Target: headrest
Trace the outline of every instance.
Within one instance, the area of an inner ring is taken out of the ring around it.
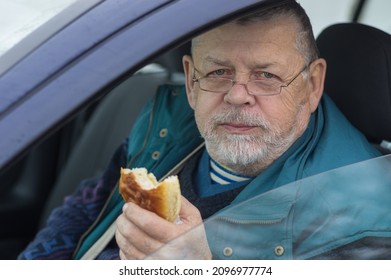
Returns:
[[[321,57],[325,58],[327,62],[327,69],[325,87],[325,91],[334,101],[339,108],[352,123],[356,127],[364,133],[370,142],[379,143],[383,140],[391,141],[391,35],[372,27],[357,23],[335,24],[327,28],[318,36],[317,41]]]
[[[155,62],[159,64],[165,68],[171,73],[175,72],[179,73],[183,73],[182,58],[185,54],[186,55],[190,54],[191,46],[191,42],[189,41],[172,50],[168,52],[157,58]]]

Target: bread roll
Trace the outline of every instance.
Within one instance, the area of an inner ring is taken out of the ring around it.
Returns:
[[[163,218],[173,223],[177,218],[179,213],[181,196],[179,181],[177,176],[170,176],[159,183],[153,174],[148,172],[146,168],[135,168],[131,169],[125,168],[121,168],[121,174],[119,184],[119,191],[123,198],[127,202],[132,202],[147,210],[151,211]]]

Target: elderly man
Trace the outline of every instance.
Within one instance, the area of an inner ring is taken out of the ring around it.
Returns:
[[[329,98],[322,94],[327,62],[319,58],[309,19],[297,1],[287,1],[282,5],[259,11],[216,28],[192,40],[192,56],[184,56],[183,63],[186,79],[186,86],[164,86],[160,88],[155,100],[150,103],[140,117],[128,140],[117,153],[111,166],[100,181],[81,186],[79,192],[66,200],[65,205],[52,215],[49,224],[19,257],[24,258],[71,258],[100,258],[144,259],[172,240],[195,228],[194,234],[185,235],[183,242],[174,242],[167,251],[153,257],[210,259],[233,255],[230,249],[218,247],[218,231],[209,232],[208,227],[197,227],[206,219],[221,211],[286,184],[334,168],[375,157],[379,155],[359,132],[348,123]],[[132,203],[124,204],[115,186],[120,166],[126,165],[132,167],[146,167],[159,178],[174,173],[179,175],[183,197],[179,224],[170,223]],[[291,245],[275,246],[275,254],[253,255],[246,253],[241,258],[270,258],[283,255],[288,258],[296,258],[293,246],[297,241],[290,238]],[[64,248],[47,252],[36,249],[43,244],[54,240],[69,241]],[[94,208],[86,206],[85,190],[95,193]],[[265,234],[276,238],[281,230],[278,225]],[[76,249],[76,241],[94,221],[94,225],[83,237]],[[260,244],[264,236],[255,234],[254,244]],[[98,217],[99,212],[113,188],[113,194]],[[259,209],[267,208],[268,203],[263,203]],[[59,231],[58,224],[67,230]],[[78,226],[63,226],[72,223]],[[141,151],[142,143],[147,143]]]

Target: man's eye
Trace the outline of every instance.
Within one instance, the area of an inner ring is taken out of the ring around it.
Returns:
[[[253,74],[252,78],[255,80],[272,80],[277,79],[277,76],[271,73],[267,72],[257,72]]]
[[[212,71],[206,76],[211,77],[226,77],[230,75],[231,75],[231,71],[230,71],[226,69],[220,69]]]
[[[268,72],[263,72],[261,76],[263,78],[270,79],[275,77],[276,76]]]
[[[216,70],[211,73],[212,75],[221,76],[225,74],[227,72],[223,69],[220,69]]]

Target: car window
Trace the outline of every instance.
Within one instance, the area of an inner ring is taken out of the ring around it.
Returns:
[[[55,1],[49,0],[36,0],[32,1],[26,0],[0,0],[0,56],[41,25],[78,0],[59,0]]]
[[[356,10],[359,6],[359,0],[319,0],[315,1],[311,0],[299,0],[300,4],[305,8],[311,20],[315,36],[319,35],[322,30],[330,25],[345,22],[351,22],[355,15]],[[357,19],[358,22],[373,26],[389,33],[391,32],[391,23],[389,15],[389,11],[391,10],[391,1],[387,0],[371,0],[369,1],[365,1],[361,8],[361,12]]]
[[[187,241],[191,239],[202,240],[205,228],[209,245],[216,259],[303,259],[318,258],[323,259],[334,258],[333,249],[338,247],[346,249],[348,258],[364,259],[381,258],[382,254],[386,253],[384,247],[378,247],[368,240],[391,236],[388,219],[391,208],[391,155],[388,155],[342,167],[294,182],[262,194],[224,210],[205,220],[203,226],[194,229],[160,249],[151,258],[162,257],[173,259],[179,259],[191,256],[192,252],[175,251],[176,245]],[[368,242],[355,242],[365,237]]]
[[[310,0],[301,0],[297,2],[299,2],[304,8],[308,14],[311,20],[313,26],[313,30],[316,38],[323,29],[332,24],[351,21],[352,14],[354,10],[355,6],[356,0],[316,0],[318,1]]]
[[[359,20],[361,22],[378,28],[391,34],[391,22],[390,17],[391,5],[391,1],[387,0],[370,0],[372,1],[367,1],[364,9],[362,15]]]
[[[2,73],[2,69],[7,69],[7,65],[2,58],[6,58],[12,51],[6,52],[13,46],[18,44],[18,42],[36,30],[47,25],[52,25],[52,19],[66,9],[76,3],[85,3],[93,0],[32,0],[0,0],[0,77]],[[326,27],[337,22],[344,22],[351,21],[352,16],[357,0],[298,0],[308,12],[314,27],[315,37]],[[321,188],[326,186],[335,191],[337,186],[341,187],[340,183],[334,185],[327,181],[337,180],[340,177],[347,177],[358,174],[363,175],[370,164],[355,169],[353,168],[348,172],[335,173],[329,177],[316,176],[278,189],[264,195],[275,195],[280,203],[282,198],[292,197],[292,190],[299,194],[317,196],[318,193],[328,188]],[[230,258],[236,258],[238,254],[246,254],[244,245],[240,243],[243,239],[240,234],[236,234],[238,229],[233,226],[233,230],[228,232],[231,236],[220,235],[216,234],[216,236],[222,237],[218,250],[221,257]],[[256,203],[262,200],[264,196],[260,196],[252,200],[244,203],[232,208],[226,212],[223,212],[205,221],[209,236],[213,236],[214,232],[220,230],[222,224],[226,225],[228,215],[237,215],[238,211],[249,210],[253,208],[251,203]],[[292,205],[288,203],[287,201],[288,206],[282,205],[279,213],[269,216],[268,221],[273,223],[285,220],[290,211]],[[287,257],[289,253],[280,243],[270,247],[272,256],[276,251],[283,258]],[[362,186],[366,182],[366,178],[358,177],[363,179],[358,182],[354,181],[348,185],[348,189]],[[371,25],[376,16],[369,16],[364,13],[361,20],[366,21]],[[379,171],[379,173],[388,175],[390,168],[386,163]],[[95,72],[93,71],[85,75],[85,80],[89,80]],[[75,88],[72,84],[65,84],[70,92]],[[228,238],[237,236],[239,239],[237,244]],[[105,143],[104,148],[111,154],[113,150]],[[376,1],[371,0],[367,3],[366,7],[370,8],[371,4]],[[79,117],[76,121],[84,124],[84,119]],[[328,213],[324,218],[333,218],[332,214]],[[377,1],[380,2],[390,4],[389,0]],[[375,173],[374,179],[383,177]],[[109,66],[103,65],[101,69],[111,68]],[[312,209],[318,210],[316,203]],[[190,234],[198,234],[197,229]],[[170,244],[170,248],[175,245],[175,241]],[[103,148],[97,145],[99,151]],[[68,142],[61,139],[66,145]],[[19,169],[16,175],[20,176]],[[30,49],[32,44],[27,44]],[[45,163],[45,168],[50,164]],[[387,184],[387,178],[385,178],[385,184]],[[383,196],[384,199],[391,196]],[[300,257],[304,258],[303,252]],[[369,187],[372,182],[368,182]],[[384,20],[388,19],[385,15]],[[142,72],[147,70],[145,67]],[[63,149],[59,152],[64,153]],[[390,209],[384,208],[389,212]],[[45,172],[49,173],[46,168]],[[32,186],[30,177],[29,181]],[[63,196],[60,197],[62,202]],[[386,10],[382,5],[382,9]],[[387,26],[386,22],[383,26]],[[31,37],[35,37],[33,33]],[[101,54],[105,54],[103,50]],[[11,61],[8,65],[12,65]],[[79,130],[74,129],[78,133]],[[64,133],[60,135],[64,137]],[[12,19],[9,15],[12,14]]]

